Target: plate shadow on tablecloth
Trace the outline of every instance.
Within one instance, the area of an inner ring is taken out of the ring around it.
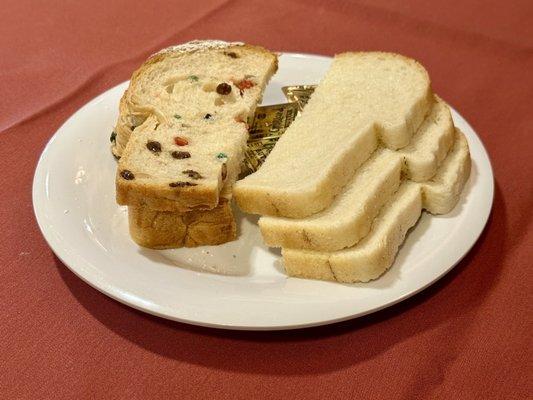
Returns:
[[[419,380],[427,388],[442,381],[447,366],[457,355],[465,334],[475,319],[476,309],[490,292],[496,282],[502,266],[501,255],[519,239],[523,232],[517,232],[509,239],[504,198],[497,183],[495,189],[494,210],[482,235],[468,254],[452,271],[432,286],[415,296],[387,309],[359,318],[327,326],[288,331],[266,332],[229,331],[192,326],[155,317],[130,308],[111,299],[91,288],[66,268],[60,260],[56,258],[58,272],[75,297],[88,312],[112,331],[147,351],[181,362],[224,370],[253,374],[276,375],[297,375],[320,374],[340,370],[387,353],[388,349],[431,330],[444,326],[442,343],[432,343],[434,355],[440,361],[430,370],[424,370]]]

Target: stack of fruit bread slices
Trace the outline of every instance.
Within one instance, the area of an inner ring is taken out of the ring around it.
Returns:
[[[264,88],[277,69],[277,56],[261,47],[220,41],[194,41],[163,50],[149,58],[133,75],[129,85],[120,102],[118,119],[112,139],[112,151],[119,160],[116,178],[116,197],[118,204],[128,206],[130,234],[139,245],[154,248],[165,248],[220,244],[236,238],[236,226],[230,204],[232,188],[239,173],[248,135],[247,123],[261,99]]]
[[[336,56],[330,68],[303,111],[286,131],[258,171],[237,182],[234,188],[235,199],[242,211],[263,215],[258,222],[267,246],[281,247],[285,270],[289,276],[347,282],[364,282],[377,278],[390,267],[407,232],[416,222],[424,209],[434,214],[448,213],[455,205],[470,173],[470,156],[466,138],[454,126],[448,106],[432,92],[428,72],[414,60],[392,53],[369,52],[365,53],[344,53]]]

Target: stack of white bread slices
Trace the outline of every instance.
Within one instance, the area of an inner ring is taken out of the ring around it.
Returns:
[[[237,203],[244,211],[263,215],[258,222],[266,245],[281,248],[286,272],[290,276],[347,282],[364,282],[377,278],[391,266],[408,230],[416,223],[423,209],[435,214],[447,213],[455,206],[470,172],[469,149],[464,135],[454,127],[448,106],[432,92],[429,77],[425,69],[414,60],[391,53],[370,52],[366,53],[345,53],[336,56],[329,70],[303,111],[282,136],[260,169],[255,173],[236,183],[234,193]]]
[[[268,81],[277,69],[277,56],[261,47],[220,41],[195,41],[165,49],[149,58],[133,75],[129,86],[121,99],[118,119],[112,139],[112,151],[119,160],[116,178],[116,197],[119,204],[128,206],[130,232],[133,239],[143,247],[164,248],[220,244],[236,238],[236,227],[230,204],[232,187],[239,173],[248,135],[247,121],[253,114]]]

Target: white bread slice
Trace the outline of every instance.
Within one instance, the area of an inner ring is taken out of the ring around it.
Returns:
[[[394,149],[406,146],[430,109],[433,99],[428,75],[425,69],[414,60],[396,54],[375,52],[362,53],[344,53],[336,56],[323,81],[319,84],[302,113],[285,132],[259,170],[236,183],[234,193],[238,205],[245,212],[267,215],[301,218],[311,215],[328,207],[336,196],[352,177],[356,170],[378,146],[378,138],[387,148]]]
[[[428,181],[421,183],[422,188],[423,208],[433,214],[445,214],[449,212],[454,208],[458,201],[464,186],[470,174],[471,166],[471,160],[469,150],[468,143],[463,133],[456,129],[454,136],[454,143],[452,148],[442,163],[434,177]]]
[[[283,260],[286,272],[290,276],[314,279],[330,280],[348,283],[363,282],[378,278],[382,274],[392,265],[397,251],[407,232],[417,222],[423,207],[429,210],[450,211],[457,202],[461,191],[470,174],[470,159],[467,141],[463,134],[457,130],[454,146],[439,169],[433,181],[421,184],[410,181],[402,183],[399,190],[382,209],[372,225],[370,233],[353,247],[333,252],[325,252],[282,248]]]
[[[333,251],[352,246],[367,234],[374,219],[382,206],[398,188],[400,177],[399,172],[403,165],[403,174],[407,178],[433,176],[437,167],[452,145],[454,134],[454,126],[448,106],[437,97],[432,110],[421,125],[411,143],[402,149],[394,151],[384,149],[376,150],[375,154],[357,170],[354,176],[328,208],[316,214],[300,219],[265,216],[258,220],[265,243],[271,247],[283,247],[324,251]]]
[[[408,145],[403,148],[398,150],[398,153],[403,156],[404,161],[403,172],[406,178],[414,181],[421,182],[428,180],[434,176],[441,162],[446,156],[454,141],[454,135],[455,129],[448,105],[441,99],[435,95],[435,102],[430,113],[426,118]]]
[[[116,180],[117,202],[122,205],[137,206],[147,206],[153,210],[186,212],[191,210],[210,209],[218,205],[220,193],[230,171],[239,168],[247,137],[246,120],[253,112],[270,77],[277,68],[277,57],[263,48],[247,45],[218,42],[197,42],[168,49],[151,57],[134,74],[121,103],[114,153],[120,157]]]
[[[355,246],[351,248],[335,252],[318,252],[303,250],[283,249],[282,254],[286,273],[290,276],[305,278],[328,280],[348,283],[360,281],[365,282],[378,277],[392,264],[398,248],[402,242],[408,229],[415,224],[421,213],[421,199],[420,186],[410,181],[405,181],[374,221],[371,233]]]
[[[353,245],[368,234],[372,222],[381,208],[397,190],[399,185],[402,166],[402,160],[398,155],[386,149],[378,149],[357,171],[352,179],[329,207],[318,213],[302,219],[294,219],[283,217],[262,216],[258,221],[265,244],[271,247],[282,247],[328,251],[338,250]]]

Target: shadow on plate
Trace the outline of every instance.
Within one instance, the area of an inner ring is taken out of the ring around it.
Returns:
[[[138,253],[150,260],[160,264],[188,269],[193,271],[205,273],[220,274],[231,276],[245,276],[250,274],[252,252],[254,248],[254,244],[258,242],[255,229],[250,231],[249,227],[257,224],[258,216],[247,216],[234,208],[239,240],[237,240],[216,246],[203,246],[191,248],[185,248],[161,250],[155,250],[147,248],[138,247]]]
[[[254,374],[287,376],[296,375],[321,374],[341,370],[384,354],[391,348],[429,331],[447,338],[443,343],[427,343],[432,346],[433,356],[440,361],[430,370],[426,370],[420,380],[427,382],[440,382],[444,378],[447,362],[457,356],[467,331],[474,323],[477,309],[487,296],[496,282],[502,266],[497,255],[505,254],[523,232],[509,237],[504,199],[500,187],[496,185],[494,209],[498,211],[492,214],[483,233],[472,249],[452,271],[436,283],[420,293],[396,305],[370,315],[332,325],[291,331],[263,332],[231,331],[196,327],[148,315],[123,305],[103,295],[82,282],[56,258],[57,268],[64,281],[78,301],[100,322],[125,339],[155,354],[181,362],[217,369]]]

